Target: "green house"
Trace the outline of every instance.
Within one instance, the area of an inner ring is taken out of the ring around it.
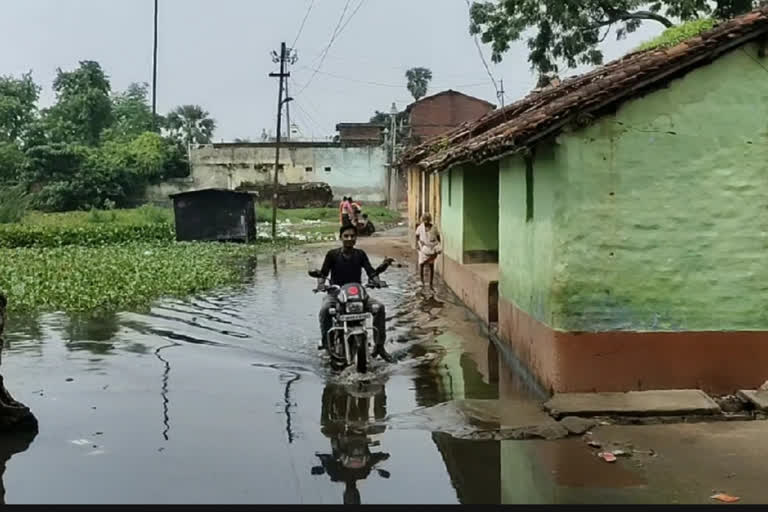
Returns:
[[[718,393],[757,387],[768,379],[768,57],[768,8],[729,21],[673,47],[634,53],[588,73],[538,91],[449,135],[440,142],[418,148],[402,159],[404,164],[441,177],[441,225],[446,253],[439,267],[447,283],[479,316],[497,328],[498,336],[549,390],[564,392],[613,391],[672,388],[700,388]]]

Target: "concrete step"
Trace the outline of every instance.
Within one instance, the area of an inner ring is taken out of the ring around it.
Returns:
[[[768,391],[756,390],[741,390],[736,393],[738,397],[754,405],[756,409],[764,412],[768,410]]]
[[[590,417],[599,416],[673,416],[696,415],[714,415],[722,412],[716,402],[702,390],[665,390],[619,393],[567,393],[555,394],[549,401],[544,404],[544,408],[555,418],[570,416]]]

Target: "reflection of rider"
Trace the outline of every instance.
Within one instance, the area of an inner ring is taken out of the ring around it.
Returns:
[[[322,433],[331,440],[332,454],[316,454],[322,465],[312,469],[312,473],[317,475],[327,473],[332,482],[345,482],[344,504],[361,504],[360,494],[356,482],[367,479],[374,468],[382,478],[389,478],[389,472],[374,467],[378,464],[389,459],[389,454],[381,452],[372,453],[370,449],[371,442],[368,436],[384,433],[385,427],[370,424],[369,408],[373,399],[374,420],[382,421],[386,416],[386,397],[383,391],[372,397],[366,396],[355,397],[347,393],[342,386],[328,385],[323,392],[321,417]]]
[[[357,240],[357,229],[353,226],[342,226],[339,231],[343,247],[327,252],[321,271],[322,276],[318,280],[318,289],[323,290],[325,286],[325,280],[330,273],[332,285],[342,286],[352,283],[361,283],[363,269],[367,272],[370,282],[378,283],[378,274],[384,271],[392,261],[387,259],[377,270],[373,268],[366,253],[354,247]],[[369,296],[365,303],[365,311],[373,314],[373,324],[376,336],[376,350],[374,354],[379,356],[387,362],[393,362],[393,358],[386,351],[384,345],[386,341],[386,314],[384,305]],[[321,330],[321,343],[319,350],[327,347],[327,339],[328,333],[332,326],[332,319],[329,310],[337,306],[337,299],[329,294],[325,298],[321,307],[319,318]],[[379,305],[377,311],[373,312],[373,305]]]

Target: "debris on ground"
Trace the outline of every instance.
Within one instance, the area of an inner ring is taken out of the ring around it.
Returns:
[[[587,443],[589,447],[596,448],[601,448],[602,446],[603,445],[599,442],[592,440],[591,440]]]
[[[569,416],[562,419],[559,423],[568,430],[571,434],[578,435],[584,434],[596,425],[595,421],[591,419]]]
[[[719,398],[715,398],[715,401],[724,413],[735,413],[744,411],[746,407],[745,401],[734,395],[728,395]]]
[[[632,453],[624,450],[618,449],[611,452],[614,456],[619,457],[630,457]]]
[[[598,458],[599,457],[605,461],[605,462],[612,463],[616,462],[617,458],[613,453],[609,452],[602,452],[598,454]]]
[[[740,501],[739,497],[732,496],[725,493],[721,493],[711,496],[711,500],[712,499],[725,503],[734,503]]]

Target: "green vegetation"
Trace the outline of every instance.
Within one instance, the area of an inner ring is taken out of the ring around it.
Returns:
[[[548,83],[558,75],[562,67],[575,68],[581,65],[602,65],[604,57],[601,44],[613,33],[617,39],[622,39],[647,24],[669,28],[681,22],[701,22],[703,17],[724,20],[742,14],[759,5],[764,4],[764,0],[659,0],[652,2],[645,0],[584,0],[574,1],[552,0],[477,0],[472,3],[470,11],[470,34],[477,36],[492,47],[492,60],[498,64],[516,41],[525,40],[528,50],[528,60],[532,69],[541,77],[540,84]]]
[[[29,312],[61,311],[70,312],[110,311],[149,306],[153,300],[166,296],[186,296],[206,290],[241,282],[255,255],[265,247],[276,248],[286,247],[297,240],[312,241],[311,233],[332,234],[338,229],[338,211],[334,208],[279,210],[279,219],[293,223],[288,233],[300,236],[280,239],[277,246],[270,241],[252,245],[205,243],[175,243],[172,209],[146,205],[135,209],[98,210],[51,213],[13,209],[12,222],[0,224],[0,289],[9,296],[11,310]],[[377,225],[397,221],[400,215],[383,207],[369,207],[365,210]],[[259,206],[259,216],[271,215],[271,210]]]
[[[65,247],[50,249],[0,249],[0,288],[9,296],[9,305],[12,311],[62,311],[71,312],[110,311],[148,306],[152,301],[164,296],[186,296],[209,289],[241,282],[251,260],[258,252],[259,246],[249,245],[194,243],[130,243],[92,247]]]
[[[285,221],[289,220],[293,223],[299,223],[303,221],[319,221],[338,224],[339,220],[339,212],[337,208],[315,208],[278,210],[277,215],[278,221]],[[400,217],[399,213],[382,206],[363,206],[363,210],[375,224],[385,224],[397,221]],[[270,205],[262,204],[257,207],[257,222],[271,222],[272,216],[272,210]]]
[[[685,23],[669,28],[657,37],[640,45],[636,50],[641,51],[655,49],[660,49],[672,47],[684,41],[711,29],[717,24],[717,20],[710,18],[704,18]]]
[[[53,212],[132,206],[141,200],[148,185],[187,174],[186,143],[209,143],[217,125],[204,109],[195,105],[178,106],[166,117],[153,115],[149,104],[147,84],[131,84],[126,91],[114,92],[108,76],[97,61],[83,61],[73,70],[58,70],[52,86],[57,100],[48,108],[38,108],[40,89],[29,72],[20,77],[0,76],[0,196],[3,188],[18,187],[28,193],[30,206],[38,210]],[[8,222],[5,214],[0,212],[0,221]]]

